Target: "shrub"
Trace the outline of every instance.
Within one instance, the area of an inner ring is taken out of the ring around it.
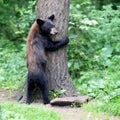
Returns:
[[[119,53],[120,49],[120,31],[119,27],[120,23],[119,14],[119,10],[112,10],[111,5],[104,6],[102,11],[98,10],[95,10],[94,7],[89,8],[89,4],[87,3],[85,11],[81,12],[82,6],[80,3],[78,8],[78,6],[71,6],[72,11],[70,15],[70,22],[69,32],[71,40],[68,51],[68,55],[69,61],[68,65],[75,84],[80,91],[85,94],[87,94],[93,97],[102,98],[107,99],[107,100],[114,96],[114,97],[117,96],[120,91],[119,86],[120,86],[119,82],[120,78],[119,73],[120,75],[120,61],[119,63],[120,59]],[[87,10],[88,14],[85,14]]]

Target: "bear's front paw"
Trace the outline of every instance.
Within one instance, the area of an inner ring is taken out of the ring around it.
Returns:
[[[66,44],[69,43],[69,39],[66,35],[66,37],[64,37],[64,40]]]

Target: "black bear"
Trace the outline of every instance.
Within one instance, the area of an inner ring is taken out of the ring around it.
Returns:
[[[26,103],[30,104],[32,102],[32,98],[33,92],[36,86],[36,85],[40,88],[42,95],[44,104],[48,104],[50,102],[49,97],[48,79],[45,71],[46,67],[47,58],[46,57],[46,51],[53,51],[57,50],[68,43],[69,41],[68,37],[63,38],[62,40],[56,41],[52,41],[51,36],[57,34],[57,31],[53,22],[54,18],[54,15],[52,15],[45,20],[37,19],[33,24],[29,32],[27,40],[27,46],[26,50],[27,54],[27,67],[28,71],[27,80],[27,98]]]

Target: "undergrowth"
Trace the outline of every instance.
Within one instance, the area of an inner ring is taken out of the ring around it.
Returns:
[[[61,120],[61,119],[60,115],[56,112],[55,112],[52,110],[50,110],[41,105],[37,106],[39,105],[23,105],[25,104],[21,105],[16,103],[10,103],[0,102],[0,120]]]
[[[109,5],[103,6],[103,10],[97,10],[92,6],[90,2],[84,2],[84,3],[73,5],[71,5],[71,9],[69,26],[69,33],[71,40],[71,41],[68,48],[68,60],[69,58],[68,64],[71,76],[72,76],[74,85],[75,85],[78,90],[83,94],[87,94],[91,98],[103,104],[97,105],[95,105],[95,108],[99,109],[102,111],[110,113],[116,113],[113,115],[120,115],[118,110],[119,106],[118,102],[116,101],[119,101],[118,96],[120,96],[120,41],[120,31],[119,26],[120,22],[119,15],[120,9],[114,10],[112,9],[111,5]],[[115,100],[114,103],[110,99]],[[94,110],[94,108],[91,104],[91,108],[93,108]]]
[[[0,88],[9,89],[15,90],[21,88],[25,80],[26,76],[26,66],[25,49],[25,45],[19,44],[18,46],[18,44],[14,42],[10,42],[9,40],[5,40],[3,37],[0,41],[1,41],[0,48]]]
[[[109,113],[115,116],[120,116],[120,108],[119,110],[120,106],[120,96],[119,96],[115,97],[115,98],[110,100],[107,102],[101,101],[97,101],[92,103],[86,104],[83,105],[83,108],[88,111],[97,112],[104,112]]]

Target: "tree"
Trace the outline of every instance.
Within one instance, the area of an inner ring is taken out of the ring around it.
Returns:
[[[72,81],[68,71],[67,60],[67,51],[66,46],[55,52],[47,52],[47,72],[49,83],[50,90],[55,90],[53,91],[60,90],[65,90],[65,92],[60,96],[71,96],[75,95],[76,91],[72,83]],[[57,40],[58,40],[66,36],[67,36],[68,26],[69,8],[69,0],[61,0],[63,1],[57,0],[38,0],[37,17],[44,20],[45,19],[49,16],[53,14],[55,15],[55,22],[54,20],[57,29],[59,33],[52,39]],[[23,90],[24,90],[26,85],[25,85]],[[23,94],[22,96],[24,96]],[[26,90],[25,91],[26,93]]]
[[[65,90],[65,94],[64,92],[63,96],[73,96],[75,93],[75,88],[74,88],[72,83],[71,78],[68,72],[67,59],[67,52],[66,47],[64,47],[59,50],[55,52],[48,52],[47,55],[48,59],[47,64],[47,72],[49,80],[50,90],[59,90],[63,89]],[[63,1],[57,0],[38,0],[37,18],[40,18],[44,19],[53,14],[55,15],[55,22],[54,20],[57,29],[59,33],[58,35],[57,35],[52,39],[57,40],[58,40],[64,37],[65,36],[67,36],[68,26],[69,8],[69,0],[61,0]]]

